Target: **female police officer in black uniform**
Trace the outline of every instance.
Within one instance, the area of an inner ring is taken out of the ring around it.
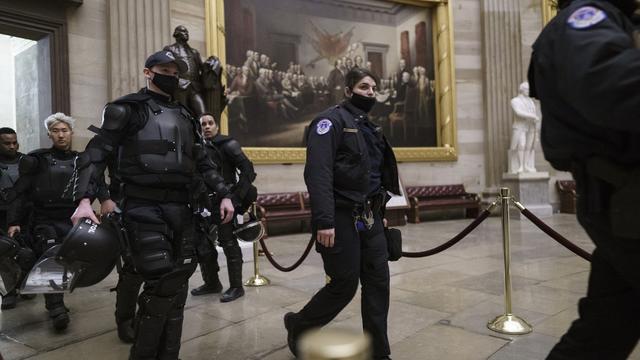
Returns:
[[[384,207],[388,198],[387,191],[399,194],[396,161],[392,149],[382,133],[380,127],[370,122],[367,115],[375,103],[377,77],[365,69],[354,68],[345,76],[345,101],[321,113],[311,124],[307,138],[307,159],[304,174],[310,196],[312,213],[312,227],[317,240],[316,248],[322,255],[325,270],[331,281],[316,294],[300,312],[285,314],[285,326],[288,332],[288,341],[291,352],[296,353],[295,344],[300,334],[311,328],[323,326],[333,319],[351,301],[357,290],[359,280],[362,284],[362,306],[363,327],[372,337],[374,349],[374,359],[388,359],[390,352],[387,334],[387,318],[389,307],[389,278],[387,242],[384,234],[383,217]]]

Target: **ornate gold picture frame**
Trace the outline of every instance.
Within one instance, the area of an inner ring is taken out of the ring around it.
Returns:
[[[411,162],[424,161],[457,161],[457,143],[455,85],[455,67],[453,53],[453,40],[451,0],[385,0],[385,2],[418,7],[430,9],[432,38],[429,42],[433,47],[435,81],[433,81],[433,101],[435,105],[435,147],[393,147],[399,161]],[[227,64],[227,53],[225,23],[225,0],[205,0],[206,48],[206,56],[215,55],[219,57],[223,64]],[[262,164],[305,163],[305,147],[242,147],[254,163]],[[229,107],[227,107],[220,122],[222,133],[229,134]]]
[[[542,22],[543,28],[557,13],[557,0],[541,0],[542,10]]]

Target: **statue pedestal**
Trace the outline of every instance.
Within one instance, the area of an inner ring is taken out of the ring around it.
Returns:
[[[550,178],[548,172],[535,172],[533,173],[519,173],[515,174],[509,173],[503,173],[502,182],[503,186],[510,188],[512,196],[521,203],[536,216],[542,218],[551,216],[553,211],[549,201],[549,190],[548,186]],[[510,213],[512,217],[519,219],[523,217],[518,209],[512,206]]]

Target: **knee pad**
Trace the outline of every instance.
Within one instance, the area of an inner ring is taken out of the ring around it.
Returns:
[[[165,235],[161,233],[143,232],[139,232],[133,242],[133,259],[135,267],[138,273],[145,277],[149,277],[154,278],[170,272],[174,268],[172,256],[172,248],[171,244]]]

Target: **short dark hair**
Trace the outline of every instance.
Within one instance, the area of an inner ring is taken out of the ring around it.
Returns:
[[[378,77],[368,70],[363,68],[354,67],[346,74],[345,79],[345,87],[352,89],[360,81],[364,78],[368,76],[372,78],[378,86],[379,81]]]
[[[16,134],[15,130],[11,128],[7,127],[4,127],[0,128],[0,135],[9,134]]]
[[[218,121],[216,116],[211,112],[203,112],[199,117],[198,119],[200,119],[205,116],[211,116],[217,124],[217,120]]]

